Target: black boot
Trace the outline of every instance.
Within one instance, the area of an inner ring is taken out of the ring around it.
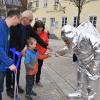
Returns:
[[[37,96],[37,93],[32,90],[30,94],[30,95]]]
[[[7,89],[7,96],[8,96],[12,98],[14,98],[14,90],[13,89],[9,89],[8,91]]]

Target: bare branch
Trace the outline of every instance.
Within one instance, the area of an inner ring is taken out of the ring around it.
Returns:
[[[99,1],[97,0],[89,0],[85,2],[84,5],[91,2],[95,1]]]

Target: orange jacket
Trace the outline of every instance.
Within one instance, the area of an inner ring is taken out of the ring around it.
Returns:
[[[38,71],[38,63],[34,64],[33,68],[29,70],[29,75],[36,75]],[[46,54],[42,55],[39,55],[38,58],[39,59],[43,60],[44,59],[48,58],[48,55]]]
[[[44,40],[44,43],[45,41],[48,45],[48,34],[45,32],[41,32],[41,34],[37,34],[41,37],[40,38]],[[43,48],[40,44],[37,43],[37,49],[40,54],[44,54],[45,53],[47,49]]]

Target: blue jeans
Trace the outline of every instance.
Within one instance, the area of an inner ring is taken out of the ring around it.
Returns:
[[[30,95],[31,94],[34,83],[34,75],[26,75],[26,95]]]
[[[2,100],[2,95],[4,82],[5,73],[7,72],[4,72],[0,71],[0,100]]]

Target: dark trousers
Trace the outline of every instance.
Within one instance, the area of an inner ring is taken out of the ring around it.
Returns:
[[[6,73],[6,88],[8,92],[12,87],[14,90],[15,77],[14,73],[8,69]],[[20,72],[21,59],[17,70],[17,84],[19,85]],[[16,59],[15,64],[17,61],[17,56],[16,58],[15,61]]]
[[[36,83],[38,83],[40,81],[41,71],[42,70],[43,60],[40,60],[39,58],[38,63],[38,71],[36,75]]]
[[[1,72],[0,70],[0,100],[2,100],[2,95],[4,82],[4,79],[6,72]]]
[[[32,90],[34,83],[34,75],[26,75],[26,95],[31,95]]]
[[[0,93],[0,100],[2,100],[2,93]]]

